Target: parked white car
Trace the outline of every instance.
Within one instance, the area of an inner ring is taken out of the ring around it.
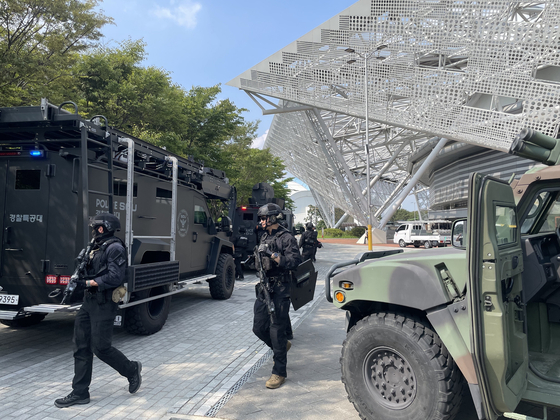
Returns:
[[[440,234],[440,232],[428,230],[428,226],[427,223],[419,222],[411,222],[409,223],[405,223],[400,225],[394,235],[393,242],[404,248],[409,245],[414,245],[414,247],[418,247],[423,246],[427,249],[433,247],[443,247],[451,242],[451,237],[447,234]]]

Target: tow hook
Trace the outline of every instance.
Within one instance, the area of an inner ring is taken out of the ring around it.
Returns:
[[[61,289],[57,288],[48,294],[49,299],[50,298],[54,298],[61,294]]]

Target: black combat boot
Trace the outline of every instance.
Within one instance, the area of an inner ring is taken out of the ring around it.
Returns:
[[[136,371],[135,372],[132,376],[128,378],[129,382],[129,392],[132,394],[136,393],[139,389],[141,385],[142,381],[141,372],[142,368],[142,364],[138,361],[134,361],[131,363],[135,363],[136,367]]]
[[[78,395],[73,392],[71,392],[67,397],[57,399],[54,403],[56,407],[63,408],[78,404],[89,404],[90,400],[89,394],[82,396]]]

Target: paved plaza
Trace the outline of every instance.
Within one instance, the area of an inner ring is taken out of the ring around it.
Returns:
[[[143,385],[135,395],[128,394],[128,381],[105,364],[95,359],[90,404],[61,409],[54,406],[54,400],[69,393],[73,372],[72,341],[73,315],[50,315],[38,325],[20,330],[0,326],[0,395],[2,420],[129,419],[191,420],[211,417],[230,420],[284,419],[289,420],[359,419],[357,412],[348,400],[340,376],[339,356],[345,335],[345,316],[324,299],[324,276],[333,263],[349,260],[367,248],[363,246],[325,243],[324,249],[319,250],[316,266],[320,274],[314,301],[291,315],[294,331],[293,345],[288,355],[288,380],[279,390],[265,389],[264,383],[270,375],[272,365],[271,352],[252,333],[254,290],[257,279],[254,272],[246,273],[245,280],[237,283],[232,297],[225,301],[212,300],[206,283],[192,286],[189,290],[173,296],[171,312],[164,328],[153,336],[133,336],[121,330],[115,329],[114,345],[132,360],[140,360],[143,365]],[[457,420],[476,420],[476,415],[468,394]],[[527,412],[542,419],[542,412],[527,406]],[[549,411],[548,419],[560,419],[560,411]]]
[[[73,375],[72,336],[74,315],[53,313],[36,326],[17,330],[0,325],[0,395],[3,419],[148,419],[168,419],[174,416],[216,416],[217,412],[270,356],[268,348],[252,334],[254,291],[257,278],[253,272],[248,272],[244,281],[237,282],[233,295],[228,301],[212,300],[206,283],[192,286],[187,291],[173,296],[171,310],[167,323],[161,331],[151,336],[133,336],[120,329],[115,330],[114,345],[132,360],[140,360],[143,365],[143,383],[139,393],[132,395],[127,392],[128,381],[95,357],[90,404],[61,409],[53,405],[54,399],[67,395],[71,390],[70,386]],[[366,250],[363,246],[325,244],[325,248],[320,250],[316,266],[320,274],[314,301],[297,311],[290,314],[295,330],[324,298],[324,276],[333,262],[351,259],[358,252]],[[331,308],[343,321],[344,313]]]

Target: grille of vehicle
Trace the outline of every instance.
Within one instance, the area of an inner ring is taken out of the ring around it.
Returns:
[[[179,280],[179,261],[174,261],[172,262],[162,262],[137,265],[130,267],[129,278],[130,291],[137,291],[153,287],[170,283],[170,282]]]

